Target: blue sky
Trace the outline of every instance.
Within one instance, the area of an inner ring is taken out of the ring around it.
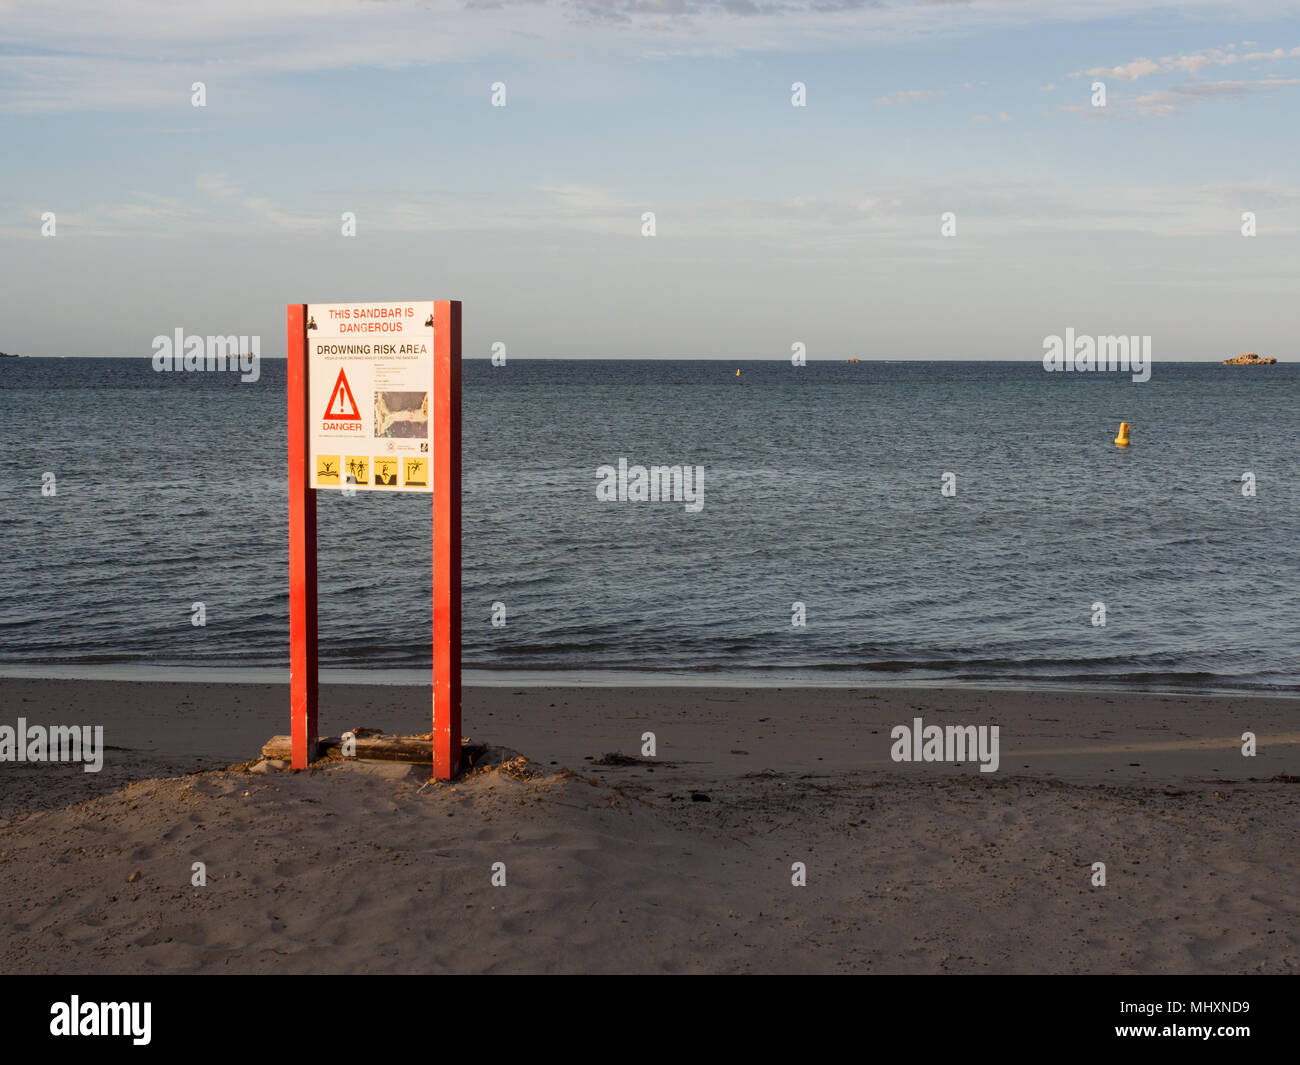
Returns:
[[[643,0],[477,4],[271,0],[210,5],[124,0],[112,5],[0,2],[0,129],[7,152],[0,192],[0,285],[5,293],[0,349],[35,354],[148,354],[155,334],[260,334],[263,354],[282,353],[285,302],[454,298],[465,300],[465,355],[484,356],[501,340],[510,355],[788,358],[792,342],[805,342],[810,358],[1040,358],[1045,334],[1151,334],[1155,359],[1220,359],[1247,349],[1292,359],[1300,320],[1300,191],[1297,175],[1300,27],[1297,4],[929,3]],[[1255,211],[1259,236],[1241,236],[1241,212]],[[1107,107],[1091,107],[1091,83],[1106,82]],[[957,214],[957,236],[940,237],[942,212]],[[207,107],[191,106],[192,82],[206,83]],[[657,236],[641,236],[642,212],[656,212]],[[794,81],[807,85],[807,107],[790,106]],[[56,212],[57,237],[40,235],[44,211]],[[340,235],[342,212],[356,213],[357,236]],[[505,83],[507,106],[491,107],[492,83]]]

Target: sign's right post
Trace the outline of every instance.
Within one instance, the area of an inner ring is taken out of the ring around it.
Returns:
[[[434,365],[432,485],[433,523],[433,658],[432,725],[433,777],[449,781],[459,772],[461,751],[461,302],[444,300],[434,303]]]

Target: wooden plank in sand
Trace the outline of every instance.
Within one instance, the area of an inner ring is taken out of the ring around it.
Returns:
[[[360,760],[392,761],[425,764],[429,763],[431,741],[429,736],[407,736],[382,735],[355,738],[355,757]],[[292,743],[290,735],[273,736],[262,748],[262,755],[267,758],[290,760],[292,756]],[[340,760],[344,757],[342,751],[343,741],[341,737],[323,737],[318,740],[318,757]]]

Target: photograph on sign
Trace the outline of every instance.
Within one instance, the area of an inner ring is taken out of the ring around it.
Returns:
[[[434,336],[432,300],[398,303],[308,304],[307,341],[311,429],[309,463],[313,487],[320,489],[359,489],[395,492],[433,492],[427,470],[432,426],[430,398],[434,388]]]
[[[428,439],[428,392],[407,392],[383,391],[375,393],[375,436],[386,438],[409,438]]]

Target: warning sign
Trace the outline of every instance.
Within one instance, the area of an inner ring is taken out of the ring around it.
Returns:
[[[403,303],[308,304],[306,322],[309,416],[320,419],[309,424],[309,468],[316,471],[314,487],[430,492],[428,457],[433,434],[432,399],[434,395],[434,305],[431,300]],[[343,455],[343,466],[324,466]],[[408,470],[407,461],[418,462]]]
[[[374,461],[374,481],[376,487],[396,487],[398,482],[398,476],[399,460],[394,457],[376,457]]]
[[[338,508],[318,507],[318,489],[426,493],[428,502],[409,500],[425,517],[423,541],[430,549],[432,568],[423,575],[432,600],[431,779],[455,780],[462,763],[461,675],[462,671],[462,564],[461,303],[455,299],[423,302],[289,304],[286,309],[286,351],[290,738],[293,769],[306,769],[320,754],[319,710],[320,692],[319,647],[326,639],[319,626],[319,599],[355,569],[317,556],[319,526],[348,518]],[[377,515],[365,527],[387,543],[401,537],[403,522]],[[390,574],[382,548],[365,554],[382,583]],[[403,563],[400,571],[407,583],[421,583],[421,573]]]
[[[368,477],[369,463],[369,456],[347,456],[345,467],[345,483],[351,485],[359,487],[367,487],[369,483]]]
[[[352,393],[344,370],[340,369],[329,403],[323,416],[323,422],[360,422],[360,412]],[[359,424],[355,427],[360,428]]]
[[[404,464],[403,485],[410,487],[426,487],[428,483],[428,458],[406,458]]]
[[[317,455],[316,460],[316,479],[318,484],[329,486],[340,486],[340,455]]]

